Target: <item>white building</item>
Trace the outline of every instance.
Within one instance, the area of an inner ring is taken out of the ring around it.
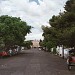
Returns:
[[[57,53],[60,57],[63,57],[63,54],[64,54],[64,58],[67,58],[69,56],[69,51],[70,49],[67,48],[63,49],[63,47],[59,47],[59,46],[57,46],[56,51],[57,51]],[[63,53],[63,52],[65,52]],[[64,51],[63,51],[64,50]]]
[[[39,40],[33,40],[32,43],[33,43],[33,47],[40,47],[39,42]]]

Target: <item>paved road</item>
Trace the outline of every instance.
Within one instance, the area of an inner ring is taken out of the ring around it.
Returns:
[[[75,67],[73,67],[71,71],[68,71],[67,69],[66,60],[63,59],[59,57],[49,53],[48,52],[40,51],[37,49],[34,49],[30,50],[26,50],[25,53],[15,56],[2,59],[0,59],[0,75],[75,75]]]

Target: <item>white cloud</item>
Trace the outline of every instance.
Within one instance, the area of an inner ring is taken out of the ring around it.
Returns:
[[[36,1],[35,3],[34,1],[29,3],[29,0],[1,0],[0,3],[0,15],[8,15],[12,16],[21,17],[21,19],[27,22],[29,26],[30,25],[34,27],[35,28],[31,31],[33,32],[27,36],[27,39],[34,39],[32,38],[37,39],[38,39],[42,38],[41,34],[42,34],[41,26],[44,25],[50,25],[48,23],[49,19],[53,16],[52,15],[56,14],[55,15],[59,14],[60,10],[63,11],[64,10],[63,7],[65,4],[65,2],[68,0],[38,0],[40,4],[41,5],[37,5]]]

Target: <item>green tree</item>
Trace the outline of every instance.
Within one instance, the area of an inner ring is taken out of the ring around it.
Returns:
[[[25,35],[26,37],[27,33],[30,33],[31,26],[28,26],[26,22],[20,20],[22,19],[19,18],[6,15],[2,15],[4,16],[0,16],[0,36],[3,40],[3,42],[5,46],[6,49],[10,48],[10,47],[15,45],[19,45],[23,43],[25,39]]]
[[[75,0],[68,0],[66,3],[65,7],[64,7],[67,12],[73,12],[74,11],[75,13]]]
[[[70,47],[74,47],[75,45],[75,38],[74,40],[75,36],[75,0],[68,0],[66,3],[65,8],[64,6],[65,10],[65,11],[61,13],[60,11],[59,15],[55,16],[54,14],[52,17],[49,21],[49,25],[50,23],[51,27],[43,27],[43,33],[44,39],[46,43],[48,42],[52,42],[54,44],[55,42],[55,45],[62,45]]]
[[[43,27],[45,26],[42,27],[44,39],[43,44],[48,50],[49,52],[51,48],[56,46],[57,42],[57,33],[56,35],[57,32],[55,28],[53,27]]]
[[[73,42],[75,41],[73,37],[75,34],[75,29],[74,31],[75,27],[75,0],[68,0],[66,3],[65,7],[64,7],[66,11],[62,13],[60,12],[61,13],[57,16],[53,16],[52,19],[49,20],[50,25],[58,30],[58,31],[57,35],[59,32],[59,38],[58,36],[59,40],[59,43],[70,47],[73,47],[75,43]]]
[[[30,49],[33,44],[32,41],[24,41],[22,45],[20,46],[26,47],[24,48]]]

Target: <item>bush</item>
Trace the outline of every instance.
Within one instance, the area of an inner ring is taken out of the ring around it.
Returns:
[[[56,54],[56,47],[54,47],[53,50],[53,54]]]

